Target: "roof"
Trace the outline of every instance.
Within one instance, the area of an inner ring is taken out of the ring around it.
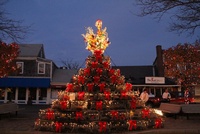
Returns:
[[[19,57],[38,57],[45,58],[44,50],[43,45],[44,44],[19,44],[19,48],[20,54],[19,52]]]
[[[112,68],[116,69],[120,69],[121,74],[125,76],[127,78],[131,77],[138,78],[143,78],[147,76],[151,76],[155,75],[153,73],[154,69],[153,71],[153,66],[149,65],[150,66],[113,66]]]
[[[56,69],[53,75],[52,82],[51,81],[51,86],[66,86],[66,84],[70,82],[73,76],[73,75],[77,74],[77,70],[73,69]]]
[[[165,77],[165,84],[145,84],[145,77],[151,76],[149,77],[154,77],[154,66],[148,65],[150,66],[113,66],[112,68],[116,69],[120,69],[121,74],[125,76],[126,80],[130,82],[134,85],[150,85],[148,86],[155,85],[153,86],[158,85],[176,85],[176,83],[171,79]]]

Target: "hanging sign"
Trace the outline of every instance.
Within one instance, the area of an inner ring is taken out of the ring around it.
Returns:
[[[145,77],[145,83],[148,84],[165,84],[165,77]]]

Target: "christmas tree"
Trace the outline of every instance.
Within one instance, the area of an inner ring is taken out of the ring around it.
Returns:
[[[64,132],[83,133],[111,133],[113,132],[141,130],[153,128],[163,128],[163,120],[162,113],[158,110],[149,108],[145,106],[145,104],[138,96],[134,91],[131,83],[125,82],[125,77],[121,75],[119,69],[112,69],[110,57],[104,55],[104,50],[108,47],[110,43],[108,39],[108,35],[106,31],[106,28],[102,29],[102,20],[97,20],[95,25],[97,28],[97,32],[95,35],[92,28],[88,27],[85,35],[83,34],[84,39],[87,45],[86,49],[92,52],[92,55],[88,56],[86,60],[86,67],[79,70],[77,74],[74,75],[71,82],[66,85],[66,90],[58,93],[58,99],[52,103],[51,108],[45,109],[39,111],[39,118],[35,122],[35,129],[42,131]]]

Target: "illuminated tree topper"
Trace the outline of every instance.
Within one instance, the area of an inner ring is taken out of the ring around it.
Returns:
[[[90,27],[86,28],[86,32],[85,36],[83,33],[82,36],[84,37],[84,41],[88,44],[87,45],[86,49],[92,52],[93,54],[96,51],[102,51],[103,54],[106,48],[107,48],[110,43],[108,36],[108,33],[106,32],[107,28],[102,29],[102,20],[97,20],[95,24],[95,25],[97,28],[97,32],[96,34],[94,33],[92,28]]]

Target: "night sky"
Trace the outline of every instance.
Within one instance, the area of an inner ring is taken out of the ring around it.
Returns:
[[[163,17],[161,21],[157,22],[152,16],[143,17],[143,18],[133,15],[140,11],[138,7],[134,5],[135,0],[11,0],[5,5],[5,9],[9,14],[9,18],[19,20],[23,20],[23,25],[31,25],[31,31],[27,36],[27,38],[19,43],[28,44],[43,44],[45,52],[46,58],[54,61],[59,66],[61,66],[61,60],[66,61],[72,60],[80,64],[84,64],[85,60],[91,53],[85,49],[86,45],[81,34],[86,34],[85,27],[92,27],[96,31],[95,23],[97,19],[101,19],[103,22],[103,28],[107,27],[108,36],[111,43],[105,52],[105,55],[109,55],[113,61],[111,65],[122,66],[152,65],[156,55],[156,46],[161,45],[163,50],[181,43],[191,43],[200,38],[200,31],[197,31],[192,37],[185,34],[179,35],[174,32],[169,32],[167,28],[170,21],[169,18],[170,13]],[[7,41],[6,43],[10,43],[8,39]]]

